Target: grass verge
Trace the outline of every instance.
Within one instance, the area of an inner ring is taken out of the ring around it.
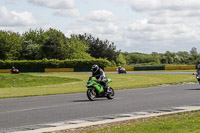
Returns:
[[[49,76],[50,77],[40,76],[36,76],[28,74],[0,74],[0,88],[5,88],[12,87],[10,88],[17,87],[28,87],[39,86],[55,84],[69,83],[71,82],[80,81],[80,79],[66,78],[59,77],[55,77]]]
[[[143,119],[132,120],[120,122],[107,124],[82,128],[71,130],[61,131],[55,132],[58,133],[65,133],[65,132],[69,133],[73,132],[74,133],[199,133],[200,129],[200,111],[193,111],[191,112],[178,113],[176,114],[168,115],[156,117],[147,118]]]
[[[1,81],[0,86],[0,98],[18,97],[35,96],[47,95],[62,94],[73,93],[86,92],[86,89],[85,84],[88,79],[89,75],[82,74],[64,73],[31,73],[27,74],[21,74],[17,75],[13,74],[0,74]],[[124,89],[142,88],[155,86],[163,84],[171,84],[187,82],[196,82],[195,76],[194,75],[184,74],[175,74],[149,75],[151,74],[144,75],[146,74],[140,75],[128,75],[107,74],[107,77],[112,79],[113,82],[110,83],[110,87],[111,85],[115,90]]]

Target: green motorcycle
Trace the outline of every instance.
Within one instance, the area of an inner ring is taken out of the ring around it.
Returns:
[[[103,97],[107,97],[109,99],[113,99],[114,97],[114,93],[115,95],[113,88],[112,88],[108,86],[109,91],[107,92],[104,91],[103,86],[99,83],[95,77],[90,77],[86,84],[87,89],[88,88],[87,92],[87,96],[89,100],[94,101],[97,99],[95,98]],[[107,79],[107,82],[105,83],[109,84],[111,81],[111,79]]]

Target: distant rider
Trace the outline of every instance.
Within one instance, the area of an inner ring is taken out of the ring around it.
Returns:
[[[197,74],[200,75],[200,61],[199,59],[197,66]]]
[[[12,66],[11,70],[14,71],[15,67],[16,66]]]
[[[125,68],[124,68],[121,66],[119,66],[117,70],[119,74],[122,73],[126,73]]]
[[[118,68],[118,72],[121,72],[122,67],[120,65]]]
[[[12,66],[11,70],[9,71],[12,73],[14,73],[15,67],[16,66]]]
[[[107,87],[107,82],[106,84],[107,80],[107,77],[106,77],[104,72],[101,68],[100,69],[98,65],[93,65],[91,71],[92,69],[92,77],[97,77],[95,78],[99,81],[96,82],[98,82],[102,85],[103,85],[105,93],[106,92],[108,92],[109,91]]]

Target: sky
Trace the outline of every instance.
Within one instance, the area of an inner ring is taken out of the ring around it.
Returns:
[[[151,53],[153,52],[164,53],[167,51],[175,52],[182,51],[190,51],[192,47],[196,47],[198,51],[200,40],[200,0],[0,0],[0,30],[18,32],[21,34],[30,29],[41,29],[48,30],[50,27],[62,31],[68,38],[72,34],[82,34],[86,33],[102,40],[107,40],[110,42],[114,42],[118,50],[129,52]]]

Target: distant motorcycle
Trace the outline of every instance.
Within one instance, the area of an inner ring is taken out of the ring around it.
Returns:
[[[196,78],[198,81],[200,85],[200,74],[196,74]]]
[[[198,80],[200,86],[200,74],[197,73],[193,73],[193,75],[196,75],[196,79]]]
[[[113,88],[112,88],[108,86],[109,92],[105,92],[102,85],[99,83],[98,82],[96,78],[94,77],[90,77],[86,84],[87,89],[88,88],[87,92],[87,96],[89,100],[94,101],[97,99],[95,98],[103,97],[107,97],[109,99],[113,99],[115,93],[114,92]],[[111,81],[111,79],[107,79],[107,83],[108,85]]]
[[[118,74],[124,73],[125,75],[127,73],[125,69],[126,68],[120,68],[122,69],[117,69]]]
[[[14,69],[10,69],[10,73],[13,74],[19,74],[19,70],[15,68]]]

